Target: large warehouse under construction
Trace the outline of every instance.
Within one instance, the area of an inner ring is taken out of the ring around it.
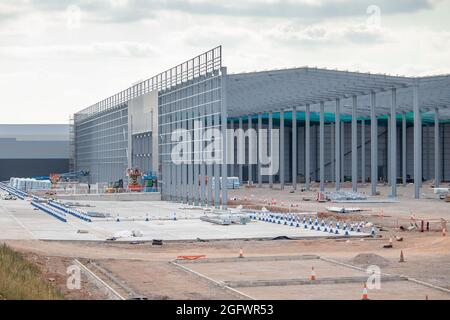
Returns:
[[[283,188],[309,188],[312,181],[318,182],[322,191],[331,185],[339,191],[343,182],[352,181],[352,190],[356,192],[360,183],[370,183],[372,196],[377,193],[377,184],[382,181],[391,186],[390,196],[396,197],[398,184],[414,183],[414,198],[420,198],[422,181],[434,179],[437,187],[441,181],[450,180],[450,76],[409,77],[331,70],[306,67],[250,73],[230,74],[222,63],[222,47],[217,47],[95,104],[75,114],[73,123],[72,160],[73,171],[85,170],[90,172],[90,183],[105,182],[109,183],[126,178],[127,168],[157,172],[162,199],[204,206],[227,207],[227,189],[219,185],[228,177],[239,177],[240,182],[258,186],[278,184]],[[253,152],[262,148],[262,143],[257,143],[246,133],[249,129],[255,129],[258,135],[267,129],[272,139],[268,146],[269,154],[279,153],[279,165],[273,174],[266,174],[260,169],[268,164],[259,157],[252,159]],[[178,141],[173,141],[173,133],[180,129],[191,135],[181,163],[174,162],[172,153]],[[201,151],[212,141],[220,141],[221,146],[229,145],[232,139],[233,149],[223,147],[214,150],[214,156],[222,161],[209,161]],[[202,134],[198,126],[199,122],[202,129],[219,129],[220,134]],[[239,146],[241,142],[245,148],[245,161],[240,161]],[[227,129],[244,129],[233,135],[227,134]]]

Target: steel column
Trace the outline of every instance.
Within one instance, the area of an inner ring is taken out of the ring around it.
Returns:
[[[420,146],[421,140],[420,138],[422,126],[421,120],[419,100],[419,88],[417,83],[413,88],[413,99],[414,121],[414,195],[415,199],[420,199],[420,182],[422,178],[421,165],[421,150]]]
[[[340,132],[341,138],[341,146],[340,169],[341,167],[340,173],[341,179],[341,183],[344,183],[345,181],[345,169],[344,165],[345,157],[345,124],[342,120],[341,125],[341,134]]]
[[[285,178],[285,173],[284,168],[285,162],[284,164],[285,158],[284,152],[285,150],[284,146],[285,140],[285,135],[284,131],[285,127],[284,116],[284,112],[282,109],[280,112],[280,186],[281,190],[284,190]]]
[[[319,127],[320,135],[320,143],[319,141],[320,147],[320,151],[319,149],[320,155],[320,191],[324,191],[325,190],[324,186],[325,174],[325,164],[324,156],[325,158],[324,141],[324,102],[320,102],[320,129]]]
[[[372,91],[371,96],[371,193],[373,196],[376,195],[377,190],[378,170],[378,126],[376,114],[376,93]]]
[[[310,189],[310,105],[308,104],[306,105],[305,122],[305,189],[308,190]]]
[[[406,114],[404,111],[402,114],[402,178],[403,186],[406,187],[407,183],[407,129]]]
[[[397,102],[397,94],[396,89],[392,89],[392,96],[390,118],[391,123],[390,136],[390,168],[389,173],[390,171],[391,194],[392,198],[397,196],[397,120],[396,116]]]
[[[262,186],[261,164],[261,153],[262,151],[260,149],[262,141],[261,142],[262,122],[262,114],[260,113],[258,114],[257,135],[258,140],[257,147],[258,154],[257,159],[257,173],[258,187],[261,188]]]
[[[293,106],[292,117],[292,185],[294,190],[298,189],[297,188],[297,108]]]
[[[245,158],[245,136],[240,134],[238,135],[239,139],[238,144],[238,149],[237,151],[239,155],[239,147],[240,149],[242,144],[243,146],[241,151],[244,152],[244,160]],[[243,163],[239,163],[238,161],[238,171],[239,181],[241,185],[243,182]],[[238,128],[240,133],[243,132],[243,118],[241,117],[239,117],[238,124]]]
[[[366,182],[366,140],[365,135],[366,137],[365,130],[365,120],[362,120],[361,123],[361,181],[364,186]]]
[[[335,124],[335,182],[336,190],[340,190],[341,178],[340,173],[341,175],[341,163],[340,165],[341,159],[341,135],[340,114],[340,99],[336,99],[336,103]]]
[[[351,126],[352,135],[351,139],[352,147],[352,163],[352,188],[355,193],[357,190],[358,175],[357,150],[357,96],[353,96],[352,113],[352,121]]]
[[[438,188],[440,185],[441,176],[440,171],[440,144],[439,123],[439,109],[435,107],[434,123],[435,121],[434,128],[434,149],[435,157],[434,161],[435,171],[435,188]]]
[[[254,141],[252,141],[251,136],[252,136],[250,132],[251,132],[252,128],[252,115],[249,115],[248,118],[248,135],[249,137],[248,142],[249,140],[248,147],[249,154],[248,173],[248,180],[249,184],[253,184],[252,169],[253,168],[252,164],[254,159],[252,159],[253,157],[253,153],[252,151],[255,146],[253,144]]]
[[[268,144],[268,148],[270,156],[273,157],[273,152],[272,148],[273,146],[272,142],[273,120],[273,113],[271,110],[269,113],[269,131],[267,136],[269,139]],[[273,174],[269,174],[269,187],[272,188],[273,188]]]
[[[221,104],[221,115],[222,143],[222,170],[221,174],[222,180],[222,209],[227,209],[228,193],[228,174],[227,151],[227,102],[226,98],[227,88],[227,68],[223,66],[222,70],[221,81],[221,93],[222,97]]]

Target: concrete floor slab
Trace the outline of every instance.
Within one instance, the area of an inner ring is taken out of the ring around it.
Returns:
[[[111,218],[103,220],[97,219],[93,222],[85,222],[70,215],[66,215],[67,223],[62,222],[39,210],[34,210],[29,201],[19,200],[12,201],[0,200],[0,239],[32,239],[55,240],[94,240],[103,241],[124,231],[138,231],[142,232],[142,237],[121,237],[117,240],[128,241],[147,241],[155,239],[170,240],[195,240],[199,238],[207,240],[223,239],[273,238],[278,237],[301,238],[334,237],[333,234],[265,222],[254,221],[245,225],[219,225],[199,220],[204,213],[203,209],[189,207],[174,203],[161,201],[133,202],[113,201],[81,202],[92,206],[87,208],[81,207],[86,211],[96,211],[111,214]],[[173,221],[174,213],[176,213],[177,220]],[[147,215],[151,221],[144,221]],[[115,222],[118,214],[120,222]],[[83,233],[78,233],[78,230],[88,231]],[[361,235],[355,233],[351,235]]]

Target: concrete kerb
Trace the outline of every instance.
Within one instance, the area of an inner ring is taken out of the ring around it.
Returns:
[[[241,262],[269,261],[286,261],[307,260],[320,259],[320,257],[316,255],[302,255],[300,256],[259,256],[239,258],[240,257],[220,258],[209,258],[194,260],[184,260],[178,259],[173,260],[180,264],[192,264],[215,263]]]
[[[257,280],[229,281],[225,281],[224,283],[233,288],[254,287],[279,286],[309,285],[336,284],[359,283],[365,283],[367,280],[367,276],[360,276],[358,277],[351,277],[329,278],[323,278],[314,280],[304,279],[287,279],[265,280]],[[405,281],[409,280],[405,277],[399,276],[382,276],[381,280],[385,282],[390,281]]]
[[[87,278],[89,282],[99,289],[111,300],[127,300],[123,297],[96,275],[77,259],[73,259],[73,263],[79,267],[81,271]]]

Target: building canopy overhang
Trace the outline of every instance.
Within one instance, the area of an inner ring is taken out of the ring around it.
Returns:
[[[418,78],[332,70],[304,67],[299,68],[237,74],[229,75],[227,91],[227,105],[229,118],[268,112],[277,112],[283,110],[289,110],[295,107],[300,111],[310,104],[311,112],[318,112],[322,101],[327,111],[332,112],[336,105],[336,99],[340,99],[341,109],[342,114],[352,115],[353,97],[357,95],[358,117],[364,118],[369,116],[371,104],[371,93],[376,92],[376,113],[378,117],[389,114],[392,101],[392,89],[396,89],[397,112],[413,112],[413,87],[418,86],[420,111],[424,114],[439,108],[441,120],[450,120],[450,75],[435,76]]]

